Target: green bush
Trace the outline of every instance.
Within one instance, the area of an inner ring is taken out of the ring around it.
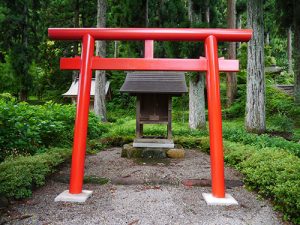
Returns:
[[[266,89],[266,100],[267,98],[266,105],[266,110],[268,115],[272,115],[280,113],[281,114],[288,116],[289,118],[293,118],[295,120],[300,119],[300,107],[295,104],[293,98],[287,95],[281,91],[272,86],[267,86]]]
[[[238,118],[243,117],[245,113],[246,99],[246,86],[245,84],[241,84],[237,86],[237,94],[235,102],[233,103],[231,107],[227,108],[223,107],[225,108],[222,110],[222,115],[224,119]]]
[[[300,210],[300,160],[298,157],[283,150],[279,150],[275,148],[259,148],[252,146],[236,143],[224,141],[225,161],[239,169],[245,176],[245,181],[248,187],[256,191],[261,195],[272,200],[274,204],[275,209],[282,211],[284,214],[285,219],[292,220],[295,224],[300,224],[299,212]]]
[[[272,123],[273,129],[280,131],[287,132],[292,132],[294,128],[294,123],[292,119],[283,114],[277,114],[273,116],[270,119]]]
[[[254,134],[248,133],[242,128],[238,128],[236,125],[231,123],[225,122],[223,128],[223,138],[229,141],[242,143],[246,145],[250,145],[255,146],[258,148],[271,147],[284,150],[292,153],[299,157],[300,157],[300,144],[294,142],[288,141],[280,137],[271,137],[265,134],[261,135]]]
[[[10,155],[28,154],[32,155],[39,151],[44,151],[41,149],[53,146],[68,146],[72,143],[73,135],[75,112],[75,107],[72,105],[65,105],[55,104],[50,102],[41,106],[35,106],[24,103],[16,103],[12,101],[8,101],[0,100],[0,162],[4,160],[4,158]],[[91,138],[98,138],[102,133],[107,131],[106,125],[103,125],[93,113],[90,113],[88,135]]]
[[[266,197],[272,197],[277,209],[284,212],[286,217],[289,219],[293,218],[296,223],[300,224],[299,211],[300,213],[300,159],[284,151],[275,151],[272,149],[265,149],[256,152],[240,164],[242,173],[246,175],[245,182],[252,188],[258,191],[258,193]]]
[[[28,197],[32,195],[32,190],[36,187],[44,185],[47,176],[55,171],[56,166],[63,162],[63,161],[71,156],[71,152],[70,149],[65,149],[55,148],[49,150],[45,153],[39,154],[32,156],[20,156],[16,158],[10,158],[6,160],[0,164],[0,195],[8,197],[12,197],[18,199]]]
[[[295,122],[295,125],[300,125],[300,107],[295,104],[292,97],[289,96],[271,85],[266,86],[266,110],[267,116],[284,115]],[[226,119],[236,118],[243,117],[245,113],[246,99],[246,85],[241,83],[238,87],[238,91],[236,99],[232,106],[228,108],[225,108],[222,110],[223,116]]]

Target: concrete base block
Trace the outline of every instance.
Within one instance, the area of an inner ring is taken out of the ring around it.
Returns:
[[[66,202],[84,202],[92,195],[93,191],[87,190],[82,190],[82,193],[78,194],[73,194],[69,193],[69,190],[65,190],[55,198],[55,202],[61,201]]]
[[[202,195],[208,206],[209,205],[238,205],[238,202],[229,194],[225,194],[225,198],[217,198],[212,195],[213,194],[207,193],[202,193]]]

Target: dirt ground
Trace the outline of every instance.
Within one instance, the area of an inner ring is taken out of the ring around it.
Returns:
[[[54,198],[63,191],[68,189],[68,182],[70,165],[66,163],[59,172],[50,177],[45,186],[35,191],[32,198],[13,203],[2,219],[2,224],[79,224],[146,225],[150,224],[161,225],[191,224],[212,225],[272,225],[283,224],[277,213],[273,211],[269,203],[263,200],[259,200],[257,195],[246,190],[243,185],[241,175],[233,169],[226,167],[225,171],[227,191],[238,201],[239,205],[233,206],[208,206],[202,197],[202,193],[210,193],[210,170],[209,155],[193,150],[187,150],[185,159],[167,159],[152,161],[143,161],[131,159],[121,158],[121,148],[112,148],[94,155],[87,156],[85,167],[86,182],[84,189],[93,191],[93,196],[84,203],[72,203],[54,202]],[[102,185],[102,178],[107,178],[111,181]]]

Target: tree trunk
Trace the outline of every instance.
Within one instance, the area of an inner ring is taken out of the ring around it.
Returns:
[[[210,10],[209,6],[210,0],[207,0],[206,5],[205,18],[208,25],[210,22]]]
[[[300,11],[300,4],[297,2],[299,1],[294,0],[294,19],[293,17],[294,23],[293,21],[294,27],[294,49],[293,53],[294,59],[294,83],[295,101],[299,106],[300,104],[300,16],[298,15]]]
[[[117,58],[118,56],[118,41],[114,41],[114,58]]]
[[[243,29],[242,28],[241,13],[237,13],[236,27],[239,29]],[[241,46],[241,42],[238,42],[237,45],[238,50]]]
[[[79,27],[79,0],[74,0],[74,28]],[[78,70],[74,70],[72,73],[72,81],[74,81],[78,78],[79,74],[79,71]],[[74,55],[78,55],[78,41],[76,41],[75,43],[74,41],[74,46],[73,53]]]
[[[237,77],[235,72],[228,72],[226,75],[226,81],[227,87],[226,91],[227,99],[227,107],[230,107],[233,103],[236,96],[237,90]],[[228,28],[236,28],[236,1],[234,0],[228,0],[228,7],[227,18]],[[228,53],[228,58],[231,59],[236,59],[236,43],[232,42],[229,42]]]
[[[106,80],[105,71],[98,71],[98,69],[95,73],[95,89],[94,108],[95,114],[99,116],[100,117],[102,121],[107,121],[106,113],[105,96],[105,86]],[[97,5],[97,27],[105,27],[106,23],[106,12],[107,4],[106,0],[98,0]],[[97,41],[96,44],[96,55],[98,56],[105,57],[106,53],[106,49],[105,42],[103,41]]]
[[[288,57],[288,71],[290,74],[293,73],[293,65],[292,61],[293,63],[292,56],[292,30],[290,26],[288,29],[288,47],[287,45],[288,49],[287,47]]]
[[[270,45],[270,33],[268,32],[267,31],[265,41],[265,45]]]
[[[205,77],[202,73],[201,75],[196,75],[196,77],[192,77],[190,78],[189,87],[189,127],[192,129],[204,129],[206,128],[205,109],[205,97],[204,93],[205,85]]]
[[[24,2],[23,14],[24,16],[24,21],[22,33],[22,48],[23,52],[22,53],[26,56],[22,58],[24,59],[19,60],[22,62],[19,66],[21,67],[19,72],[21,72],[21,85],[20,89],[19,96],[20,101],[25,101],[28,99],[29,87],[29,80],[32,80],[30,79],[29,70],[29,66],[30,62],[28,60],[28,50],[28,12],[29,14],[28,3],[26,2]]]
[[[249,132],[262,133],[266,130],[265,117],[265,90],[264,67],[264,33],[263,10],[263,0],[249,0],[247,6],[247,27],[253,29],[253,36],[248,45],[248,53],[247,60],[248,58],[247,69],[247,90],[246,113],[246,117],[245,124],[246,128]]]
[[[201,75],[197,74],[196,77],[192,77],[190,78],[189,87],[189,127],[192,129],[206,128],[205,107],[205,94],[204,96],[205,88],[205,77],[202,73]],[[192,0],[188,0],[188,13],[191,24],[191,26],[193,22],[193,18],[195,18],[196,17],[193,11],[192,2]]]
[[[145,27],[148,27],[149,23],[149,4],[148,6],[149,2],[150,1],[146,0],[146,4],[145,8],[146,6],[145,11]]]

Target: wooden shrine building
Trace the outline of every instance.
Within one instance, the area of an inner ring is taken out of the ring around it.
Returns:
[[[128,72],[125,81],[120,91],[128,93],[137,97],[136,104],[136,138],[133,144],[134,147],[159,147],[172,148],[174,147],[174,143],[172,139],[172,96],[179,96],[187,92],[187,88],[185,80],[185,76],[183,72],[153,72],[150,71],[146,72]],[[151,139],[143,137],[143,124],[167,124],[167,138],[159,139]]]

